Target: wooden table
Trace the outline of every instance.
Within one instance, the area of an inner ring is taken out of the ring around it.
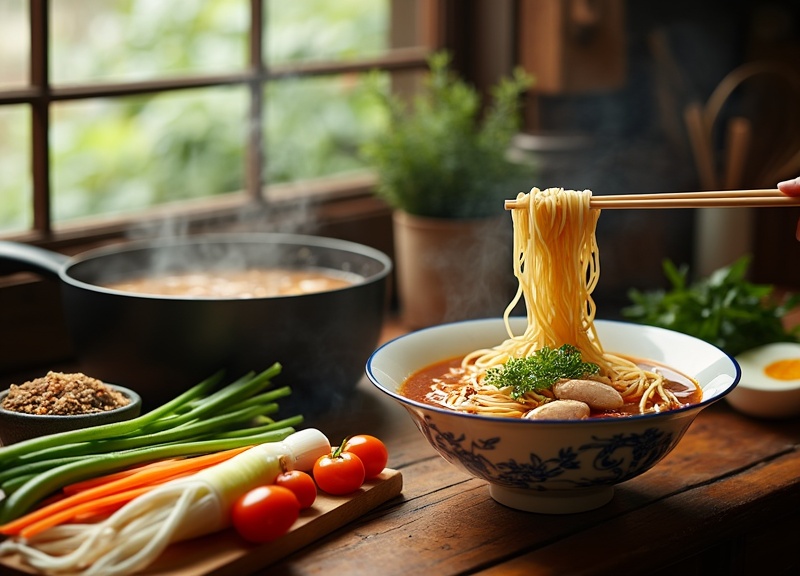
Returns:
[[[800,560],[797,550],[800,533],[800,418],[787,421],[759,421],[736,413],[722,400],[700,414],[674,451],[652,470],[617,487],[613,502],[595,511],[561,516],[524,513],[507,508],[490,499],[487,484],[465,475],[436,454],[401,406],[365,381],[359,385],[348,422],[321,423],[333,438],[358,430],[384,437],[390,451],[390,466],[401,471],[405,482],[402,497],[298,552],[263,573],[296,575],[325,574],[369,575],[432,574],[540,575],[745,574],[770,575],[796,573]],[[391,325],[387,337],[395,335],[399,327]]]
[[[702,412],[673,452],[650,471],[617,487],[614,499],[606,506],[590,512],[559,516],[524,513],[504,507],[490,498],[487,485],[462,473],[438,456],[417,430],[403,408],[364,380],[358,387],[347,412],[310,423],[325,431],[332,440],[353,433],[373,433],[386,441],[390,452],[389,466],[402,472],[403,494],[260,572],[295,576],[318,574],[364,575],[449,574],[603,575],[742,574],[774,575],[795,573],[800,566],[798,550],[800,495],[800,419],[773,422],[754,420],[736,413],[723,400]],[[403,328],[391,321],[384,332],[384,340],[399,334]]]

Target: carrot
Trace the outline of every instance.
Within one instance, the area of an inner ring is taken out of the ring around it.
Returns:
[[[63,494],[70,496],[79,492],[123,478],[133,475],[147,469],[158,468],[173,463],[176,459],[170,458],[136,466],[118,472],[92,478],[65,486],[62,489]]]
[[[29,526],[47,519],[52,515],[66,511],[78,505],[92,502],[118,493],[162,483],[167,479],[177,476],[181,476],[198,471],[229,459],[239,453],[245,451],[248,447],[241,447],[191,458],[181,459],[159,466],[146,467],[133,473],[87,489],[53,502],[5,524],[0,527],[0,534],[11,535],[16,535]]]

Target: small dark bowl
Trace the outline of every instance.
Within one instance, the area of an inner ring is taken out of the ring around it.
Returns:
[[[76,415],[37,415],[7,410],[0,407],[0,445],[8,445],[32,438],[62,432],[132,419],[140,415],[142,404],[141,397],[135,392],[127,388],[111,384],[105,384],[130,398],[130,402],[125,406],[107,411]],[[0,406],[8,394],[9,390],[0,391]]]

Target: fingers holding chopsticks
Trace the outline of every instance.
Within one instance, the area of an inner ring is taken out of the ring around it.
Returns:
[[[800,176],[797,178],[780,182],[777,186],[780,191],[788,196],[800,196]],[[800,240],[800,220],[799,218],[796,233],[796,237],[799,242]]]
[[[800,195],[800,176],[794,179],[781,182],[777,185],[778,189],[785,194],[791,196],[796,196]]]

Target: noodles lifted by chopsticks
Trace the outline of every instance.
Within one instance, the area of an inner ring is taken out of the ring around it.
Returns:
[[[680,404],[674,395],[664,387],[664,378],[660,373],[644,370],[630,360],[605,353],[594,326],[596,307],[591,295],[599,280],[599,254],[595,233],[600,210],[590,208],[591,192],[552,188],[544,190],[533,188],[530,193],[518,195],[512,210],[514,238],[514,272],[519,284],[515,297],[505,310],[504,317],[509,338],[493,348],[477,350],[467,355],[461,363],[468,384],[441,386],[433,392],[439,395],[438,400],[456,409],[484,414],[520,416],[551,399],[549,392],[528,394],[513,399],[508,391],[482,382],[487,370],[503,365],[510,359],[527,357],[543,347],[555,349],[568,344],[580,349],[584,361],[600,366],[599,374],[588,377],[614,387],[628,401],[639,398],[640,411],[659,411]],[[523,334],[514,335],[509,321],[511,312],[522,297],[527,308],[527,326]]]

